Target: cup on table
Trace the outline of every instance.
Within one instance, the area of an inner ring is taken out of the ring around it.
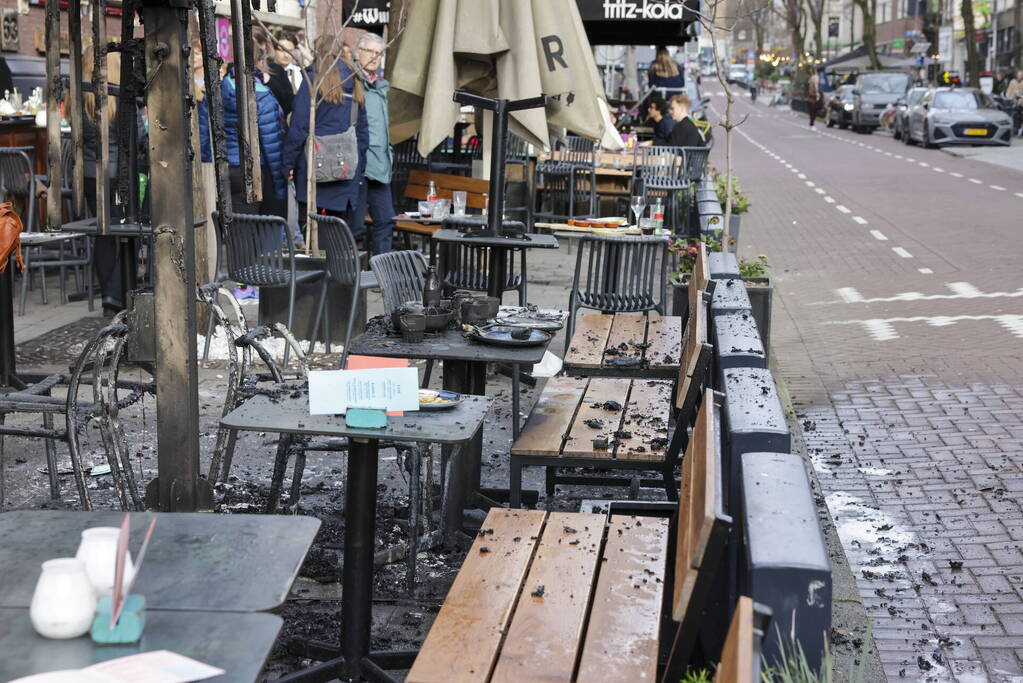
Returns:
[[[653,235],[656,223],[655,219],[647,217],[642,217],[639,222],[639,226],[643,235]]]
[[[427,201],[418,201],[418,209],[420,218],[428,218],[432,216],[433,208],[433,202]]]
[[[466,211],[467,191],[453,191],[453,215],[458,216],[462,216],[466,215]]]
[[[442,220],[449,215],[451,206],[450,200],[446,199],[438,199],[433,203],[432,210],[432,219],[436,221],[438,220]]]

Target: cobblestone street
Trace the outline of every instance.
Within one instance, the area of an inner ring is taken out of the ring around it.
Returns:
[[[740,253],[748,258],[762,252],[770,258],[775,289],[772,341],[774,360],[792,397],[817,474],[873,624],[873,636],[889,679],[1018,681],[1023,672],[1023,515],[1017,497],[1023,486],[1023,313],[1018,234],[1023,206],[1023,173],[900,143],[885,134],[862,135],[821,126],[811,131],[803,117],[739,100],[736,117],[751,114],[734,137],[734,165],[753,206],[744,220]],[[723,167],[722,145],[717,145],[714,164]],[[725,100],[719,94],[712,103],[722,113]]]

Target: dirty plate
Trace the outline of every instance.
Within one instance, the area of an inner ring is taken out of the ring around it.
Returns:
[[[507,317],[498,317],[497,322],[504,326],[523,328],[531,328],[536,330],[555,331],[562,329],[564,325],[560,320],[542,320],[525,316],[509,316]]]
[[[508,346],[536,346],[546,344],[552,339],[552,335],[548,332],[541,330],[503,325],[493,325],[485,328],[475,328],[470,334],[471,338],[484,343]],[[516,336],[523,334],[523,329],[528,329],[529,335],[521,338]]]
[[[450,409],[463,401],[462,395],[453,392],[424,389],[419,389],[419,406],[422,411]]]

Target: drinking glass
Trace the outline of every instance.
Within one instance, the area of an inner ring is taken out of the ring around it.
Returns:
[[[432,202],[428,201],[419,201],[418,204],[419,218],[427,218],[431,217],[432,213]]]
[[[453,214],[457,216],[462,216],[466,215],[466,211],[467,191],[453,191]]]
[[[436,221],[439,220],[443,220],[450,212],[451,201],[447,199],[438,199],[433,203],[432,210],[432,219]]]
[[[639,226],[643,235],[653,235],[655,227],[655,219],[646,217],[644,217],[639,219]]]
[[[631,209],[635,217],[637,224],[638,224],[640,218],[644,212],[646,204],[644,198],[640,196],[636,196],[631,198]]]

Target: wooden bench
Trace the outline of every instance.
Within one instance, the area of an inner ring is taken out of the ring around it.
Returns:
[[[635,377],[670,378],[677,375],[682,352],[683,318],[675,316],[661,316],[654,311],[648,314],[636,313],[602,314],[598,313],[582,314],[574,330],[563,365],[566,374],[585,376],[618,376],[624,374]]]
[[[409,683],[568,681],[657,681],[664,667],[664,681],[676,681],[698,644],[731,520],[723,511],[721,496],[721,452],[717,426],[720,408],[713,391],[707,390],[686,456],[674,530],[669,518],[535,511],[494,508],[487,516],[405,681]],[[667,667],[658,666],[667,656]]]
[[[489,191],[489,181],[449,174],[436,173],[419,170],[411,170],[404,193],[405,198],[423,201],[427,199],[430,181],[434,181],[438,197],[453,200],[453,192],[461,190],[467,193],[466,207],[481,210],[487,205],[484,197]],[[440,223],[408,220],[397,216],[394,221],[396,230],[429,238],[441,227]]]
[[[754,602],[750,597],[743,596],[738,599],[718,666],[715,672],[714,683],[760,683],[762,679],[761,668],[761,649],[771,616],[771,611],[765,607]]]
[[[545,468],[546,494],[553,497],[556,484],[622,486],[623,478],[557,474],[558,468],[579,467],[600,470],[655,470],[660,472],[662,481],[631,478],[626,480],[635,494],[637,485],[661,485],[670,499],[674,499],[674,474],[686,437],[687,428],[696,416],[702,389],[712,361],[712,348],[708,340],[708,314],[705,288],[709,286],[706,252],[702,248],[691,280],[689,316],[681,351],[681,363],[673,369],[677,377],[676,381],[627,377],[555,378],[549,380],[511,449],[510,470],[510,506],[519,507],[522,466],[540,466]],[[627,322],[638,329],[644,315],[614,315],[610,329],[621,319],[620,330]],[[669,430],[674,411],[675,430]]]

